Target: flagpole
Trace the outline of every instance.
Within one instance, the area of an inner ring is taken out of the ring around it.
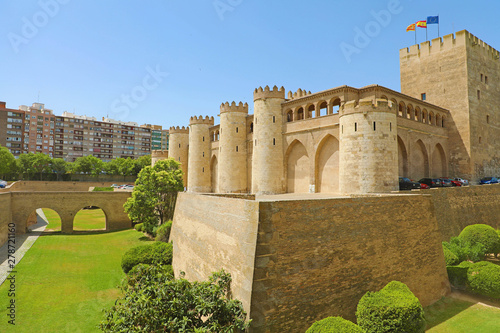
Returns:
[[[427,28],[427,24],[426,26],[426,41],[428,41],[428,35]]]
[[[414,30],[415,32],[415,44],[417,44],[417,38],[416,29],[416,25]]]
[[[438,37],[440,37],[439,27],[440,23],[439,16],[439,12],[438,15]]]

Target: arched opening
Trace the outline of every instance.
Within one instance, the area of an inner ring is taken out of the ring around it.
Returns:
[[[303,120],[304,118],[304,110],[301,106],[297,111],[297,120]]]
[[[250,124],[250,133],[253,133],[254,129],[254,125],[252,121]]]
[[[399,176],[402,177],[409,177],[408,170],[408,155],[407,150],[404,143],[402,139],[398,136],[398,156]]]
[[[211,141],[215,141],[215,133],[214,132],[210,132],[210,137]]]
[[[214,193],[218,193],[218,162],[216,156],[214,155],[211,160],[210,166],[211,174],[211,192]]]
[[[415,149],[411,151],[411,175],[413,179],[418,180],[425,177],[429,177],[429,156],[425,147],[424,143],[420,140],[418,140],[415,145]]]
[[[439,113],[437,114],[436,115],[436,126],[441,127],[441,117]]]
[[[405,118],[406,116],[405,114],[406,108],[405,104],[402,102],[399,103],[398,116],[401,117]]]
[[[27,220],[26,226],[31,230],[41,227],[46,226],[45,231],[50,232],[56,232],[61,231],[61,218],[59,214],[55,210],[47,208],[39,208],[33,211],[32,211]]]
[[[307,109],[308,113],[307,112],[308,118],[315,118],[316,116],[315,106],[314,105],[310,105]]]
[[[289,147],[286,155],[287,167],[287,193],[309,193],[309,157],[305,147],[302,143],[296,140]]]
[[[286,119],[287,117],[287,122],[292,122],[293,120],[293,112],[294,111],[290,110],[285,114],[287,115]]]
[[[424,123],[428,123],[428,114],[426,109],[423,109],[422,114],[422,122]]]
[[[429,114],[429,124],[431,125],[435,125],[435,117],[433,112],[431,111]]]
[[[443,127],[444,129],[445,125],[445,118],[447,117],[443,116],[442,115],[441,122],[441,127]]]
[[[323,101],[318,103],[319,107],[318,116],[323,116],[328,114],[328,105],[326,101]]]
[[[341,102],[340,98],[337,98],[333,100],[332,105],[332,114],[338,114],[339,112]]]
[[[390,106],[393,107],[394,105],[394,108],[397,104],[396,98],[395,100],[394,98],[390,100]]]
[[[218,130],[215,132],[215,141],[219,141],[220,137],[220,134]]]
[[[431,176],[434,177],[446,177],[447,175],[446,164],[446,159],[443,147],[438,142],[434,148],[432,155],[432,172]]]
[[[327,193],[338,193],[339,189],[339,142],[335,137],[328,135],[319,143],[316,155],[316,192]]]
[[[421,120],[421,112],[419,107],[416,107],[415,109],[414,120],[418,122],[422,121]]]
[[[406,114],[406,118],[409,119],[414,119],[414,112],[413,107],[410,103],[407,107]]]
[[[106,230],[106,216],[103,210],[96,206],[87,206],[78,211],[73,220],[73,230],[87,231],[94,230]]]

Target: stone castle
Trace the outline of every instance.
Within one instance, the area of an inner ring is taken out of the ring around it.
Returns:
[[[425,177],[463,177],[474,181],[484,176],[500,176],[500,114],[496,108],[500,105],[499,52],[465,30],[450,35],[400,50],[401,93],[378,85],[371,85],[359,89],[343,86],[315,93],[300,89],[296,92],[286,94],[284,88],[259,88],[254,90],[254,115],[248,115],[248,103],[225,103],[220,106],[220,125],[214,125],[213,117],[192,116],[188,127],[170,127],[170,151],[153,152],[153,161],[170,156],[181,162],[188,192],[277,194],[282,193],[377,193],[398,190],[398,175],[418,179]]]

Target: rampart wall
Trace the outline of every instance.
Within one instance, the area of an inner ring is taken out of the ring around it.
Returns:
[[[5,192],[14,191],[19,191],[38,192],[42,191],[46,192],[75,191],[88,191],[90,187],[108,187],[115,183],[109,182],[75,182],[61,181],[57,182],[53,181],[17,181],[9,188],[4,189],[0,190]]]
[[[8,237],[8,224],[12,221],[11,202],[11,197],[10,193],[0,193],[0,247],[5,243]]]

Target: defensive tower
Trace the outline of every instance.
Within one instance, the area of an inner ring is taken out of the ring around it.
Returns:
[[[190,118],[189,145],[189,150],[188,167],[189,171],[188,180],[188,191],[205,193],[211,191],[210,155],[210,135],[209,128],[214,125],[214,118],[206,116],[204,119],[201,115],[198,117],[194,116]]]
[[[246,119],[248,115],[248,104],[240,102],[238,105],[233,101],[230,105],[228,102],[220,105],[220,137],[219,152],[218,183],[220,193],[244,193],[248,192],[247,171],[247,155],[246,142],[247,138],[246,123]]]
[[[189,132],[189,128],[176,126],[178,127],[170,127],[169,132],[170,136],[169,151],[169,157],[173,158],[177,161],[181,163],[181,169],[184,173],[183,177],[184,187],[187,187],[188,173],[188,166]]]
[[[154,166],[156,162],[160,160],[164,160],[168,158],[168,151],[166,150],[152,150],[151,154],[151,158],[152,166]]]
[[[252,193],[259,194],[276,194],[284,192],[283,163],[282,112],[281,104],[285,101],[285,89],[274,86],[272,90],[267,86],[264,89],[260,87],[254,90],[254,127],[253,142],[252,177]]]
[[[340,193],[347,194],[381,193],[399,190],[398,173],[397,121],[396,106],[390,104],[385,100],[375,100],[369,98],[360,100],[357,105],[355,100],[347,102],[341,107],[339,120],[340,130],[339,167]]]

